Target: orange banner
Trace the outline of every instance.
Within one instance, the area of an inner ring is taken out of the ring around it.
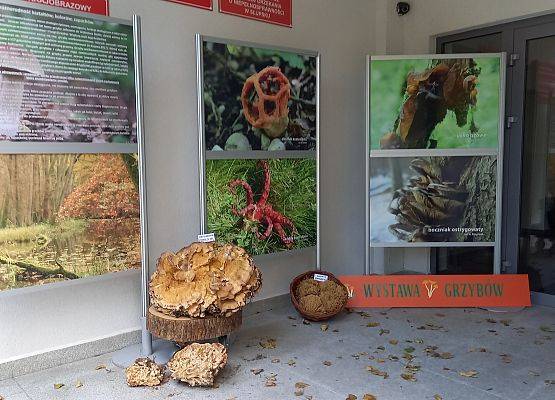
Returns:
[[[349,300],[347,307],[357,308],[426,307],[519,307],[531,305],[528,275],[370,275],[368,276],[343,276],[339,277],[349,291]]]

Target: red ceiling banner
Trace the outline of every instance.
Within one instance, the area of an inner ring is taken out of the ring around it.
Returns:
[[[71,10],[108,16],[109,14],[109,0],[23,0],[32,3],[50,6],[58,7]]]
[[[219,12],[234,15],[250,19],[256,20],[288,27],[292,27],[292,0],[219,0]]]
[[[208,10],[212,10],[213,8],[213,4],[212,0],[165,0],[167,1],[180,4],[191,6]]]
[[[528,275],[503,275],[380,275],[358,276],[343,276],[339,278],[349,291],[349,301],[346,307],[363,308],[417,307],[421,308],[430,307],[522,307],[531,305]]]

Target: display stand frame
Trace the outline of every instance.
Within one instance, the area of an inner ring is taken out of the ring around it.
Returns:
[[[290,52],[316,58],[316,151],[293,151],[289,150],[272,152],[266,151],[249,151],[252,155],[252,159],[261,159],[263,154],[270,158],[300,158],[316,158],[316,200],[317,206],[316,221],[316,268],[320,270],[320,223],[321,219],[320,214],[320,76],[321,54],[317,51],[270,45],[259,43],[209,36],[198,33],[195,35],[196,53],[197,100],[199,147],[199,162],[198,166],[199,172],[199,234],[212,233],[207,231],[206,194],[206,160],[211,158],[207,155],[205,144],[205,119],[203,77],[204,73],[203,58],[203,42],[209,42],[259,48],[279,51]],[[253,256],[256,261],[263,259],[273,258],[279,255],[296,254],[307,250],[314,249],[314,247],[302,248]],[[240,155],[241,151],[233,152],[229,151],[229,159],[233,155]]]
[[[505,117],[506,74],[507,68],[506,53],[500,53],[435,54],[415,55],[392,55],[378,56],[366,55],[366,95],[365,144],[366,148],[365,155],[366,175],[365,196],[366,200],[365,205],[366,209],[365,222],[365,271],[366,275],[374,273],[371,258],[371,251],[382,252],[379,256],[385,261],[385,252],[389,248],[423,248],[452,247],[494,247],[494,255],[493,274],[501,274],[501,239],[502,218],[503,168]],[[499,70],[499,88],[498,145],[496,150],[490,149],[432,149],[390,150],[371,150],[371,61],[422,59],[433,60],[438,59],[481,58],[485,57],[498,57],[500,61]],[[497,161],[496,170],[496,207],[495,242],[453,242],[397,243],[370,243],[370,188],[371,158],[378,157],[429,156],[434,155],[471,156],[488,155],[495,156]]]

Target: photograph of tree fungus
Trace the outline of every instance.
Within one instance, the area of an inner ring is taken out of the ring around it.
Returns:
[[[411,157],[371,158],[370,203],[370,242],[374,244],[432,242],[491,242],[495,241],[496,209],[496,156],[462,156],[460,157]]]
[[[285,159],[257,160],[235,159],[233,160],[207,160],[206,169],[207,201],[207,231],[215,233],[217,241],[233,243],[245,248],[250,255],[259,255],[315,246],[317,234],[316,159]]]
[[[496,148],[498,144],[498,137],[500,106],[500,56],[490,57],[440,59],[411,59],[371,60],[371,96],[370,101],[371,149],[419,149]]]
[[[203,80],[205,141],[206,151],[243,151],[258,150],[269,151],[292,150],[316,150],[317,82],[317,57],[289,52],[205,41],[203,45]]]
[[[65,280],[69,280],[140,267],[140,230],[138,180],[138,157],[134,154],[45,154],[19,155],[0,155],[0,290],[30,286]]]

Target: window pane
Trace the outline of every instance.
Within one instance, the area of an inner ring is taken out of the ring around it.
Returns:
[[[527,41],[526,74],[526,83],[523,155],[519,272],[529,274],[532,291],[555,294],[555,37],[551,36]]]
[[[435,250],[436,260],[436,268],[438,274],[493,274],[494,247],[466,247],[464,248],[440,248]],[[495,34],[473,37],[466,39],[444,43],[442,47],[443,53],[449,54],[456,53],[491,53],[503,51],[502,46],[502,36],[500,32]]]
[[[492,34],[444,43],[443,46],[443,53],[449,54],[456,53],[493,53],[502,51],[502,38],[501,33]]]

